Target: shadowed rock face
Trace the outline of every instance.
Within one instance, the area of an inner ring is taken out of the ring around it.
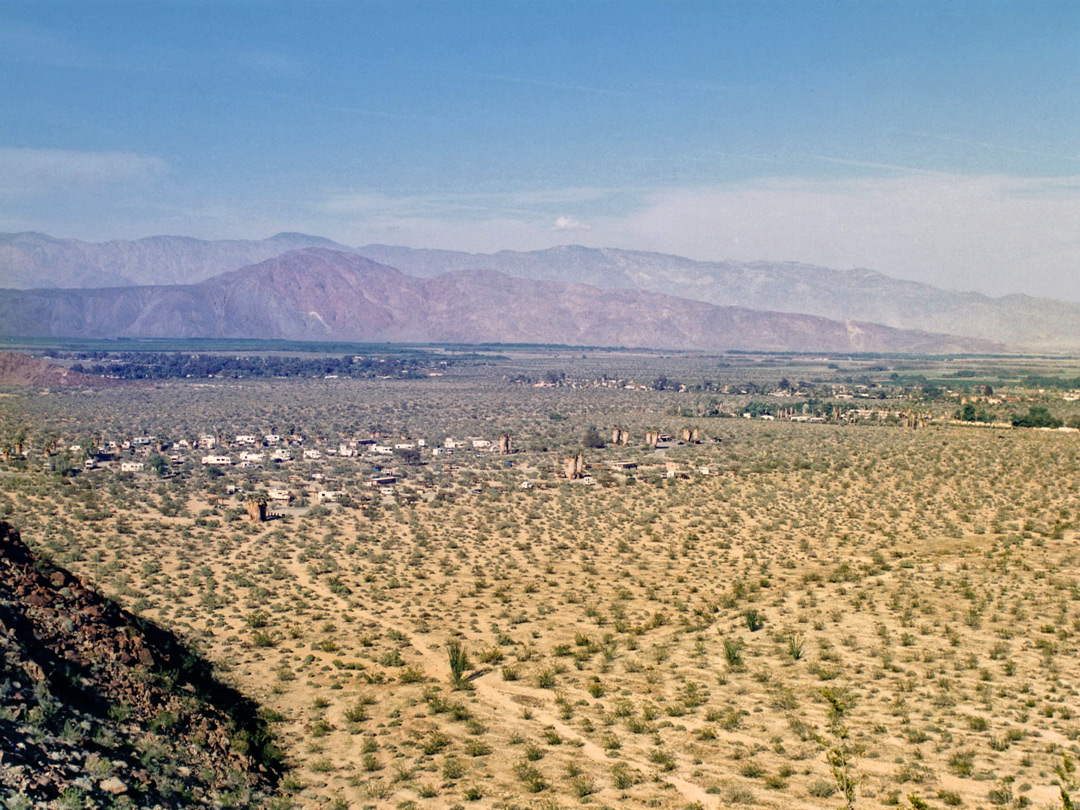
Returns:
[[[120,608],[64,569],[54,567],[32,552],[9,524],[0,522],[0,752],[0,795],[23,795],[39,806],[56,799],[66,791],[79,790],[95,806],[108,806],[115,796],[124,795],[134,807],[211,807],[227,792],[238,791],[256,805],[268,801],[282,764],[253,703],[214,678],[210,665],[173,634]]]
[[[390,342],[534,343],[720,350],[907,352],[986,352],[1002,348],[988,342],[801,315],[724,307],[639,290],[601,289],[581,284],[515,278],[488,270],[460,271],[420,279],[354,254],[309,247],[193,285],[80,290],[7,291],[0,298],[0,331],[10,336],[271,338]]]

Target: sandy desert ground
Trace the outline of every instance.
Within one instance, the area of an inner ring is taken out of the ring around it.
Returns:
[[[877,807],[1059,807],[1063,764],[1080,755],[1080,586],[1077,539],[1080,433],[930,424],[924,428],[681,418],[671,392],[532,390],[460,379],[434,382],[283,386],[281,397],[251,396],[251,387],[168,387],[134,393],[18,394],[0,401],[8,427],[20,419],[33,435],[90,432],[196,431],[210,413],[225,431],[247,424],[295,424],[310,437],[380,424],[386,433],[439,436],[512,430],[523,453],[413,469],[397,495],[366,502],[344,458],[266,475],[298,488],[316,468],[358,495],[353,504],[289,506],[277,519],[253,524],[222,485],[267,486],[261,472],[230,470],[217,478],[196,467],[172,479],[102,470],[66,477],[8,466],[0,477],[0,507],[32,544],[138,612],[184,634],[218,663],[224,676],[267,706],[294,768],[285,785],[298,807],[492,808]],[[583,450],[594,485],[558,478],[562,460],[583,426],[630,425],[633,445]],[[721,440],[655,450],[642,445],[640,430],[649,424],[673,431],[688,423]],[[639,468],[612,473],[607,464],[632,458]]]

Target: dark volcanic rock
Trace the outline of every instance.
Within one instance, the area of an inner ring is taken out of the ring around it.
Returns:
[[[172,633],[131,614],[33,553],[11,526],[0,521],[0,798],[24,796],[36,807],[45,807],[62,795],[82,794],[83,806],[112,806],[114,798],[122,793],[129,807],[215,807],[226,793],[241,798],[240,806],[267,806],[283,765],[254,703],[215,679],[210,664]]]

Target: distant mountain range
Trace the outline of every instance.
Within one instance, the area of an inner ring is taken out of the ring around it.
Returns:
[[[875,323],[900,329],[955,335],[1030,350],[1080,349],[1080,304],[1016,295],[994,298],[977,293],[948,291],[925,284],[898,280],[870,270],[837,270],[796,263],[764,262],[703,262],[658,253],[567,246],[529,252],[502,251],[491,255],[373,245],[354,249],[319,237],[288,233],[262,240],[205,241],[183,237],[161,236],[96,244],[25,233],[0,235],[0,286],[12,289],[193,285],[294,250],[315,247],[363,256],[416,277],[432,279],[451,272],[491,270],[521,280],[588,284],[605,291],[660,293],[719,306],[809,315],[845,322]],[[123,307],[148,293],[130,292]]]
[[[155,236],[132,241],[118,240],[101,243],[92,243],[71,239],[56,239],[40,233],[0,234],[0,288],[19,289],[50,288],[90,288],[193,283],[274,257],[295,249],[316,246],[347,251],[351,249],[326,239],[299,234],[283,233],[264,240],[231,240],[209,241],[177,236]]]
[[[1030,350],[1074,350],[1080,348],[1080,304],[1018,294],[995,298],[976,293],[949,291],[926,284],[895,279],[871,270],[838,270],[791,262],[702,262],[676,256],[648,252],[566,246],[529,252],[502,251],[494,254],[476,254],[374,245],[356,249],[363,255],[417,275],[427,276],[456,269],[485,268],[524,278],[582,282],[607,289],[643,289],[724,306],[737,306],[770,311],[808,314],[836,320],[853,320],[981,339]]]
[[[0,300],[0,333],[11,336],[143,337],[216,337],[393,342],[511,342],[720,350],[927,352],[985,352],[1002,348],[989,342],[849,321],[841,322],[805,315],[718,306],[637,289],[600,289],[591,285],[517,278],[490,270],[458,270],[427,278],[416,277],[353,253],[314,247],[294,251],[193,284],[74,289],[7,290]]]

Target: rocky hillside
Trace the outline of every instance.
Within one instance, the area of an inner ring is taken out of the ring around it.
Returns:
[[[65,570],[52,566],[30,550],[11,526],[0,521],[0,797],[7,807],[161,807],[165,808],[269,806],[283,764],[254,703],[215,679],[209,664],[174,635],[123,610]]]
[[[583,284],[522,279],[491,271],[457,271],[430,278],[415,277],[357,255],[309,247],[193,285],[118,288],[114,289],[8,291],[0,300],[0,330],[10,336],[137,337],[191,337],[412,342],[529,343],[720,350],[915,352],[983,352],[1001,350],[1000,344],[850,321],[842,322],[810,316],[713,305],[643,290],[606,290]]]

